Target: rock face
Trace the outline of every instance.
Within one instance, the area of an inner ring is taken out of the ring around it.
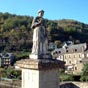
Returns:
[[[65,82],[60,84],[60,88],[88,88],[88,82]]]

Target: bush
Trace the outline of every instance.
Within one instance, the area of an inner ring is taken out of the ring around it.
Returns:
[[[88,81],[88,63],[87,63],[85,64],[84,65],[84,66],[82,70],[80,81]]]
[[[60,81],[74,81],[74,79],[73,75],[62,73],[64,74],[60,74]]]
[[[20,70],[16,70],[11,68],[7,68],[6,70],[5,68],[3,72],[4,76],[2,77],[13,79],[21,79],[21,71]]]
[[[88,76],[81,76],[80,81],[88,81]]]

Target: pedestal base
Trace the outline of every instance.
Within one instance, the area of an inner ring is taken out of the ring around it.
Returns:
[[[59,65],[58,61],[48,60],[49,59],[45,60],[42,59],[38,60],[40,59],[35,60],[31,59],[25,59],[27,60],[18,61],[17,65],[22,68],[22,88],[59,88],[59,83],[58,79],[60,79],[58,77]]]
[[[59,88],[58,75],[58,70],[55,69],[51,70],[45,70],[47,71],[41,70],[43,71],[37,70],[23,69],[22,70],[22,88]]]

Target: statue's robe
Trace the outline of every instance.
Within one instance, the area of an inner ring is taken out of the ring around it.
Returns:
[[[37,17],[33,19],[32,26],[31,28],[33,29],[33,41],[32,54],[39,55],[48,53],[47,52],[48,46],[48,42],[47,35],[46,26],[43,18],[39,17]],[[41,24],[40,21],[40,20],[42,20]]]

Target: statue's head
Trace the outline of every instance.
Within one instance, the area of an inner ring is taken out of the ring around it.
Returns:
[[[44,14],[44,10],[39,10],[38,13],[39,17],[42,17]]]

